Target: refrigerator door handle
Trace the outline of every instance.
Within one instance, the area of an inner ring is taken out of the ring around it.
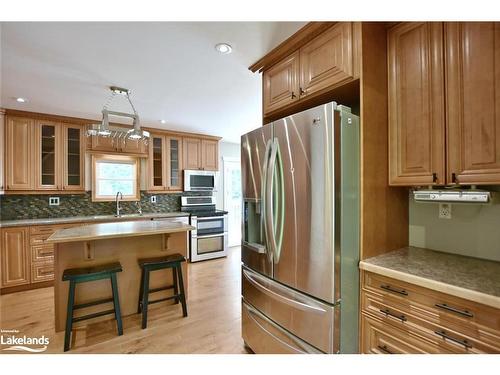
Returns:
[[[266,196],[268,179],[269,175],[269,161],[272,147],[272,143],[271,139],[267,141],[264,157],[263,164],[263,171],[261,191],[262,199],[262,203],[261,207],[262,211],[261,220],[261,226],[264,230],[264,239],[266,250],[266,254],[270,262],[272,262],[272,252],[270,244],[269,237],[267,233],[267,220],[266,216],[268,211],[267,204],[267,198]]]
[[[276,264],[279,262],[282,248],[283,234],[284,234],[285,200],[284,182],[283,163],[282,156],[280,150],[278,140],[275,138],[276,148],[276,158],[274,162],[273,169],[276,179],[276,198],[277,202],[276,204],[277,212],[275,216],[274,211],[274,205],[273,208],[273,220],[277,220],[272,224],[275,231],[274,237],[278,239],[275,241],[274,254],[274,261]]]
[[[306,299],[298,293],[288,288],[280,287],[277,283],[275,287],[270,285],[264,277],[257,274],[246,269],[243,269],[243,275],[249,282],[264,293],[275,299],[295,308],[305,311],[311,311],[315,313],[324,314],[328,312],[319,304],[316,305],[312,299]],[[268,284],[266,287],[264,282]],[[276,291],[272,289],[277,289]]]
[[[271,168],[274,150],[274,144],[273,140],[269,140],[268,147],[269,145],[268,153],[266,153],[266,157],[264,171],[265,176],[264,180],[263,199],[264,215],[262,215],[264,218],[264,230],[269,259],[271,263],[274,256],[273,224],[272,197],[273,169]]]
[[[273,259],[274,263],[278,263],[280,257],[284,226],[284,188],[283,173],[280,149],[277,139],[274,139],[272,144],[271,153],[268,166],[266,186],[266,231],[273,254]],[[276,191],[276,198],[274,193]]]
[[[295,352],[302,354],[323,354],[322,352],[311,346],[299,339],[293,336],[288,332],[282,328],[277,325],[269,319],[260,313],[249,304],[243,303],[248,313],[248,315],[255,324],[266,333],[281,344],[289,348]],[[290,340],[290,344],[284,341],[275,335],[262,324],[258,321],[261,320],[269,324],[283,334],[286,338]],[[291,342],[294,346],[290,345]]]

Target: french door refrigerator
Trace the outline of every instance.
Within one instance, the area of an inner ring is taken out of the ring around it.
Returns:
[[[243,202],[242,237],[242,335],[246,345],[256,353],[354,353],[358,351],[359,241],[359,118],[347,107],[332,102],[281,119],[242,136],[241,147]]]

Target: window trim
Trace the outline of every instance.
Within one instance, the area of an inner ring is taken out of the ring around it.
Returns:
[[[116,196],[97,196],[97,170],[96,165],[99,161],[124,162],[128,163],[133,162],[135,165],[136,178],[135,193],[133,196],[124,196],[123,201],[140,201],[140,161],[139,157],[124,155],[98,154],[92,154],[92,202],[106,202],[115,201]]]

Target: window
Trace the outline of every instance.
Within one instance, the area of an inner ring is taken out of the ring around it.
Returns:
[[[93,166],[92,197],[92,201],[114,201],[118,191],[123,194],[123,200],[135,201],[140,199],[139,180],[139,161],[136,157],[116,155],[93,155],[93,159],[92,166]]]

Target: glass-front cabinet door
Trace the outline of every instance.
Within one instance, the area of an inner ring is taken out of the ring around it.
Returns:
[[[84,132],[83,127],[78,125],[65,124],[62,126],[63,134],[63,151],[64,149],[63,158],[63,190],[84,190]]]
[[[36,141],[35,156],[35,172],[36,190],[58,190],[61,188],[60,161],[61,154],[60,143],[60,125],[56,123],[44,121],[40,121],[36,126],[35,137]]]
[[[168,136],[166,139],[168,146],[168,186],[169,190],[182,190],[182,138]]]
[[[164,190],[166,187],[166,170],[165,172],[166,165],[165,160],[166,158],[164,137],[151,135],[149,146],[149,190]]]

